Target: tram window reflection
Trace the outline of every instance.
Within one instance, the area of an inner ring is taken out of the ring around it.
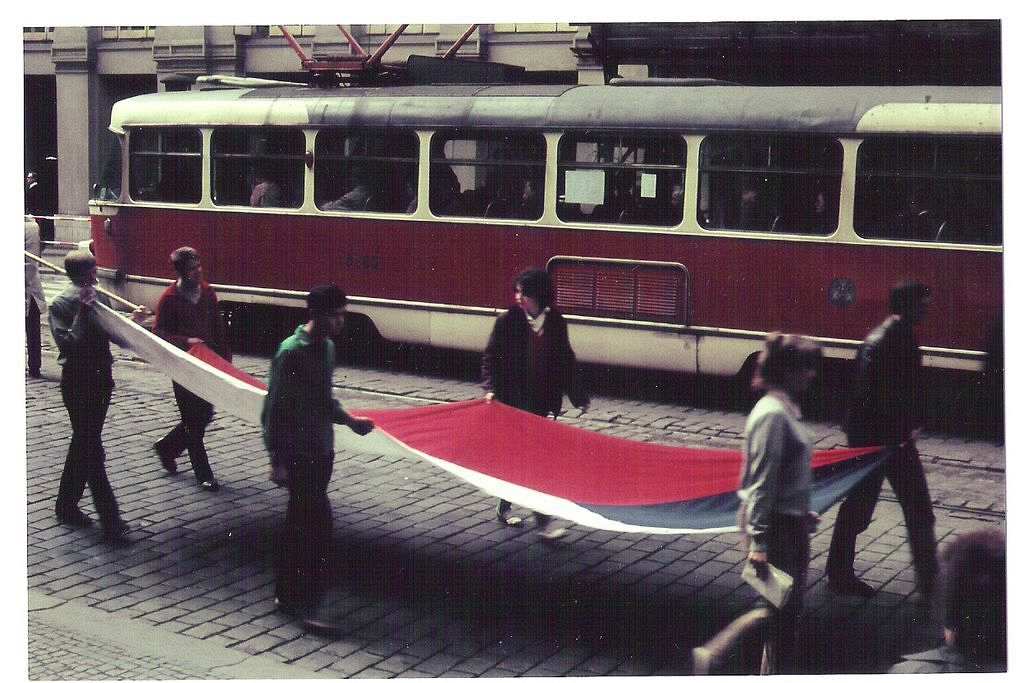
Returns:
[[[130,197],[136,201],[146,201],[197,204],[201,199],[202,165],[202,138],[198,129],[182,128],[134,128],[129,131],[129,149]]]
[[[436,215],[537,220],[543,211],[545,143],[543,136],[533,133],[498,133],[471,131],[457,131],[435,134],[431,146],[430,209]]]
[[[968,137],[942,139],[908,136],[866,139],[859,147],[854,212],[854,229],[863,237],[880,239],[969,244],[1000,244],[1002,240],[1001,141]]]
[[[301,130],[266,127],[225,127],[214,130],[211,138],[213,202],[218,205],[231,206],[249,206],[257,208],[295,208],[302,205],[303,193],[305,139]]]
[[[716,230],[743,230],[815,235],[828,235],[838,227],[838,199],[842,169],[842,148],[837,140],[823,136],[803,135],[717,134],[706,137],[701,146],[698,221],[704,228]]]
[[[415,211],[417,203],[416,191],[418,170],[418,140],[415,133],[402,131],[327,129],[317,133],[315,146],[314,185],[314,201],[321,210],[332,211],[411,213]]]
[[[560,142],[558,156],[558,217],[565,222],[594,222],[623,224],[672,226],[681,223],[686,151],[684,140],[680,136],[589,133],[567,133]]]

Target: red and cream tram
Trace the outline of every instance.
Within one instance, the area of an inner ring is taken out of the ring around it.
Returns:
[[[121,138],[121,167],[91,203],[92,232],[101,278],[128,298],[151,305],[170,280],[168,253],[185,243],[200,249],[208,277],[225,303],[302,306],[305,290],[322,281],[337,281],[388,340],[480,351],[498,312],[511,304],[513,276],[528,266],[544,266],[552,273],[578,357],[587,362],[721,375],[737,373],[771,329],[802,333],[817,339],[831,358],[852,358],[860,338],[887,313],[889,287],[908,278],[931,285],[934,307],[918,334],[929,365],[980,371],[987,335],[1002,319],[1001,92],[989,87],[752,87],[659,81],[617,82],[605,86],[479,85],[313,88],[236,80],[237,86],[131,97],[114,105],[110,129]]]

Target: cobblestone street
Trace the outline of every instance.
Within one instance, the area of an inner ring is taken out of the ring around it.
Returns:
[[[26,380],[29,632],[29,677],[36,679],[205,678],[293,677],[434,677],[688,674],[689,651],[754,602],[754,593],[740,578],[743,557],[736,535],[670,537],[617,534],[575,526],[554,546],[536,542],[531,528],[503,528],[493,520],[493,502],[476,489],[418,460],[339,451],[330,492],[334,513],[334,572],[329,598],[347,633],[332,641],[303,631],[300,622],[274,611],[272,547],[287,495],[267,480],[267,459],[257,427],[221,414],[211,425],[206,442],[221,491],[200,491],[183,457],[177,476],[165,474],[151,448],[178,418],[169,381],[159,372],[120,353],[114,369],[117,386],[104,431],[108,471],[125,519],[134,527],[135,544],[115,550],[101,544],[99,530],[73,530],[55,523],[53,503],[70,434],[58,387],[59,372],[48,331],[44,328],[43,379]],[[901,653],[923,648],[938,636],[938,627],[919,618],[909,599],[914,585],[901,514],[886,485],[872,525],[860,538],[857,571],[879,591],[869,601],[834,597],[821,577],[835,511],[828,513],[813,540],[804,635],[807,659],[814,673],[867,673],[884,671]],[[938,539],[981,526],[1005,526],[1004,450],[990,442],[928,434],[920,442],[936,507]],[[589,413],[569,412],[567,422],[618,436],[675,444],[738,448],[745,415],[733,412],[596,396]],[[471,382],[374,369],[339,367],[334,375],[339,397],[350,411],[478,397],[481,391]],[[836,425],[814,424],[819,449],[844,443]],[[235,365],[265,379],[269,359],[239,354]],[[746,663],[736,657],[725,670],[738,673]],[[87,494],[82,510],[96,517]]]

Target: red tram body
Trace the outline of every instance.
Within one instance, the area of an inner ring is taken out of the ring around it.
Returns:
[[[473,350],[482,349],[495,315],[511,304],[511,282],[524,267],[545,266],[552,272],[578,357],[589,362],[723,375],[737,373],[770,330],[797,332],[819,340],[829,357],[852,358],[860,339],[886,314],[891,285],[915,279],[933,288],[933,312],[919,332],[928,365],[980,371],[990,335],[1002,322],[1000,90],[992,87],[798,88],[621,84],[602,86],[431,86],[318,90],[294,87],[240,88],[141,96],[115,104],[111,129],[123,138],[122,171],[91,206],[93,239],[101,277],[128,297],[151,305],[170,280],[168,253],[185,243],[197,248],[222,301],[301,306],[305,291],[324,280],[340,283],[386,339]],[[269,168],[284,198],[280,206],[249,207],[248,192]],[[507,209],[532,193],[542,195],[531,208]],[[369,177],[369,188],[326,201]],[[760,214],[735,208],[761,198]],[[443,185],[452,185],[454,200],[439,198]],[[165,178],[176,180],[173,189],[159,189]]]

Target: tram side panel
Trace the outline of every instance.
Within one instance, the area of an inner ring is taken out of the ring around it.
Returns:
[[[947,349],[983,350],[988,327],[999,319],[1001,308],[1001,255],[993,252],[665,234],[540,227],[535,225],[430,222],[373,218],[189,210],[122,205],[115,217],[94,216],[94,237],[100,266],[130,276],[122,287],[150,306],[172,276],[167,259],[173,248],[189,243],[204,254],[208,279],[221,289],[221,300],[302,307],[304,292],[321,281],[336,281],[356,298],[352,310],[368,313],[386,339],[480,350],[496,312],[512,304],[512,280],[523,267],[543,266],[556,256],[626,261],[679,263],[688,274],[686,325],[672,332],[646,330],[631,320],[612,321],[604,326],[575,324],[582,349],[590,349],[591,361],[727,374],[736,373],[745,358],[759,346],[761,333],[778,329],[847,342],[835,347],[834,354],[852,358],[854,344],[888,312],[888,288],[904,279],[917,279],[933,287],[933,312],[919,334],[923,345]]]

